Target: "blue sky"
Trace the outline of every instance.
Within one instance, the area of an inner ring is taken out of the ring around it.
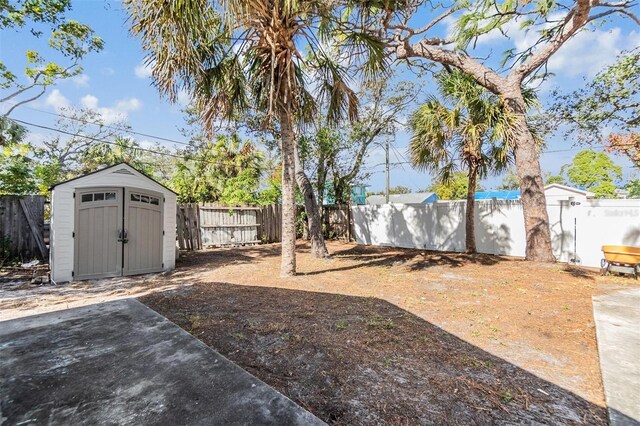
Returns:
[[[178,140],[185,141],[178,129],[185,125],[180,105],[171,105],[159,97],[143,64],[144,55],[139,42],[129,34],[125,15],[118,1],[91,1],[74,1],[69,17],[90,25],[105,42],[105,49],[97,54],[90,54],[83,63],[84,70],[82,75],[51,87],[39,101],[17,110],[11,117],[45,125],[52,125],[56,117],[39,111],[55,112],[65,106],[82,106],[96,109],[108,119],[125,118],[135,131]],[[583,84],[605,66],[613,62],[618,53],[640,45],[640,28],[628,20],[617,19],[596,28],[592,31],[581,33],[559,51],[549,63],[549,69],[556,75],[540,89],[542,104],[548,103],[548,94],[555,86],[569,92]],[[24,68],[24,51],[28,49],[44,50],[44,42],[14,31],[1,31],[0,36],[0,56],[11,70]],[[572,142],[557,136],[547,139],[547,151],[566,150],[570,151],[541,154],[543,171],[554,174],[583,147],[574,147]],[[511,46],[523,46],[530,42],[532,35],[527,35],[515,30],[516,25],[508,30],[509,40],[497,33],[487,35],[479,43],[475,52],[481,58],[490,53],[498,54]],[[414,170],[407,164],[393,165],[391,176],[391,186],[402,185],[415,189],[426,187],[432,179],[428,174]],[[384,165],[384,151],[374,147],[367,160],[367,167],[372,173],[368,181],[371,190],[382,190],[384,186]],[[404,162],[409,135],[400,131],[396,136],[391,156],[391,162]],[[627,160],[616,157],[617,162],[624,167],[625,179],[637,175]],[[487,189],[500,184],[501,177],[493,177],[483,183]],[[45,131],[33,129],[30,138],[35,141],[42,137]],[[410,72],[400,71],[401,78],[415,78]],[[451,22],[444,22],[441,32],[449,31]],[[144,144],[151,142],[151,138],[137,137]],[[180,100],[186,103],[186,96]]]

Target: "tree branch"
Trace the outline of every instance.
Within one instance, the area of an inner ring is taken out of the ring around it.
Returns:
[[[509,76],[508,79],[513,81],[519,85],[522,83],[523,79],[539,68],[571,37],[589,21],[589,14],[592,8],[591,0],[576,0],[574,7],[568,12],[562,24],[553,38],[533,54],[523,63],[516,67]]]
[[[431,45],[428,39],[424,39],[412,45],[407,41],[396,47],[396,54],[399,59],[414,57],[420,57],[451,66],[456,67],[471,75],[483,86],[495,93],[500,93],[501,89],[506,84],[506,79],[494,71],[464,53],[451,51],[440,47]]]
[[[47,86],[42,86],[42,90],[36,95],[30,98],[21,101],[15,104],[4,114],[3,113],[3,117],[7,117],[18,107],[22,105],[36,100],[42,96],[46,91]]]

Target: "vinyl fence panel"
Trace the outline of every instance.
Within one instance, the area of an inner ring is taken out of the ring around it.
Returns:
[[[391,246],[432,250],[462,252],[465,246],[465,213],[466,203],[462,201],[447,201],[420,205],[396,204],[352,206],[352,215],[354,238],[358,244]],[[575,203],[568,200],[553,199],[547,204],[554,255],[561,262],[574,262],[586,266],[598,267],[602,258],[601,245],[617,245],[640,246],[640,200],[592,200]],[[525,257],[526,241],[522,205],[520,201],[485,200],[476,202],[475,226],[477,250],[482,253]]]

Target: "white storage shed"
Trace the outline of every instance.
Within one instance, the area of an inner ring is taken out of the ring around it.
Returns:
[[[124,162],[74,179],[54,185],[51,189],[50,265],[52,279],[57,282],[92,279],[166,271],[175,268],[177,194]]]

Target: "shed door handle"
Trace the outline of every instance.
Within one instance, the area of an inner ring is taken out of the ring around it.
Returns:
[[[128,242],[128,233],[126,229],[124,229],[118,231],[118,240],[116,241],[126,243]]]

